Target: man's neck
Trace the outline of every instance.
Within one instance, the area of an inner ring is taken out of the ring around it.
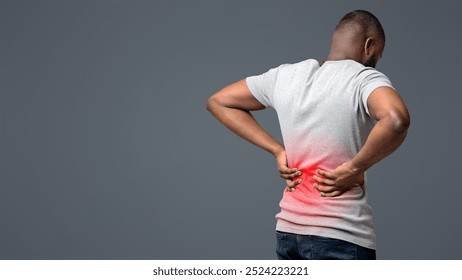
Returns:
[[[344,52],[330,52],[326,60],[327,61],[332,61],[345,60],[350,59],[348,60],[353,60],[359,62],[360,62],[358,58],[351,54],[348,54]]]

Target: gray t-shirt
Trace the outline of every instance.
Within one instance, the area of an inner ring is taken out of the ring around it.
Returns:
[[[303,171],[302,182],[294,192],[284,191],[280,202],[281,212],[276,215],[277,223],[276,230],[293,233],[330,237],[347,241],[372,249],[376,249],[371,207],[367,204],[367,195],[363,195],[361,188],[355,188],[338,197],[320,197],[319,192],[313,188],[314,181],[312,177],[318,168],[331,171],[343,163],[352,159],[362,147],[376,122],[369,114],[367,103],[368,96],[377,88],[383,86],[392,87],[390,80],[382,73],[373,68],[365,66],[352,60],[326,61],[321,67],[315,59],[309,59],[293,64],[283,64],[260,75],[247,77],[246,82],[254,97],[265,106],[274,108],[278,115],[289,167],[297,167]]]

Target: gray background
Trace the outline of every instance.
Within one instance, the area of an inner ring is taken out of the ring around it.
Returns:
[[[160,1],[0,1],[0,66],[1,70],[0,113],[0,259],[275,259],[275,216],[284,185],[278,175],[273,157],[229,132],[204,109],[209,96],[228,84],[250,75],[259,74],[281,64],[326,57],[333,27],[345,13],[358,8],[371,10],[380,18],[387,35],[387,47],[377,68],[388,75],[407,103],[412,116],[412,124],[407,140],[398,152],[371,169],[369,173],[369,201],[374,206],[379,259],[462,259],[462,246],[460,162],[462,156],[460,114],[462,99],[459,86],[461,70],[460,4],[455,1],[269,1],[164,0]],[[264,127],[280,140],[276,114],[272,109],[254,114]]]

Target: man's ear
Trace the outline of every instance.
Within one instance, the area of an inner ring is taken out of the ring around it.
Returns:
[[[374,38],[370,37],[368,37],[364,45],[364,51],[366,56],[368,56],[372,55],[374,51],[373,48],[375,44],[375,42]]]

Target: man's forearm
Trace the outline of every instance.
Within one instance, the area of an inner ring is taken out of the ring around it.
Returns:
[[[272,154],[275,158],[281,178],[285,179],[288,190],[293,191],[296,186],[301,183],[301,180],[293,180],[298,177],[303,173],[296,168],[289,168],[284,147],[263,129],[257,122],[250,112],[251,111],[264,109],[266,107],[253,96],[248,87],[245,78],[222,89],[210,97],[207,102],[207,108],[216,118],[237,135]]]
[[[369,135],[365,144],[355,157],[350,162],[350,167],[356,171],[364,172],[376,163],[395,151],[402,143],[406,137],[409,124],[409,119],[397,119],[390,116],[378,121]]]
[[[212,100],[207,105],[208,110],[221,122],[232,131],[244,139],[267,151],[275,156],[280,152],[284,150],[284,147],[278,142],[261,127],[249,111],[224,106]]]

